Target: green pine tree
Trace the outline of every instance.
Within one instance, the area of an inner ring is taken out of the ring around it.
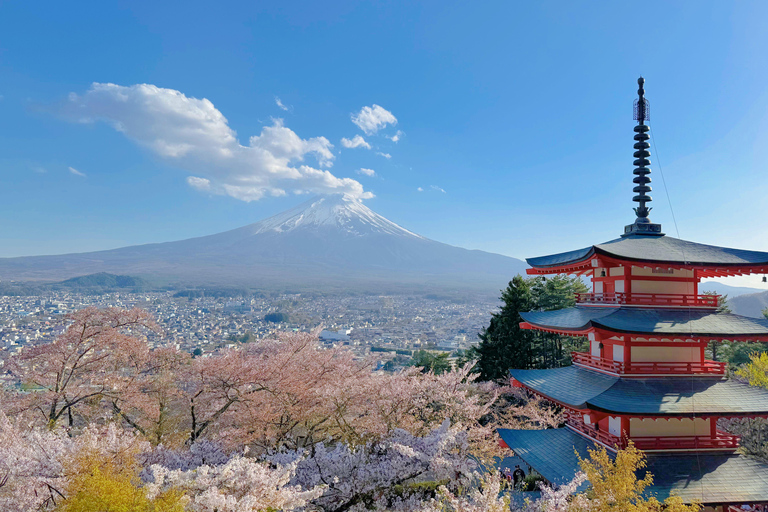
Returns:
[[[517,274],[502,293],[501,298],[503,305],[500,311],[492,316],[489,326],[482,331],[479,335],[481,342],[475,349],[478,359],[477,369],[482,380],[494,380],[507,378],[509,368],[529,368],[532,360],[532,345],[533,337],[531,331],[521,329],[519,325],[522,320],[519,313],[531,310],[534,304],[530,282]]]
[[[535,310],[551,310],[574,306],[575,302],[574,294],[589,291],[580,278],[560,275],[549,278],[537,277],[526,279],[519,275],[513,279],[502,293],[501,298],[503,305],[500,311],[492,316],[489,326],[482,331],[479,336],[481,341],[473,350],[473,355],[478,361],[476,368],[482,380],[506,379],[510,368],[549,368],[562,366],[570,363],[570,350],[582,350],[586,343],[583,338],[576,338],[541,332],[521,329],[519,325],[522,320],[520,313]]]

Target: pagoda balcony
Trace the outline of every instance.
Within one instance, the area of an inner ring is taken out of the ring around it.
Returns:
[[[586,424],[578,413],[570,411],[565,411],[566,426],[596,441],[613,450],[626,448],[630,439],[638,450],[647,451],[706,450],[710,451],[721,450],[737,450],[740,437],[717,430],[715,436],[669,436],[647,437],[628,437],[624,435],[619,437],[602,430],[597,429],[594,425]]]
[[[702,362],[621,362],[594,356],[588,353],[580,352],[571,352],[572,363],[603,371],[620,375],[693,375],[697,374],[710,375],[724,375],[727,367],[727,362],[706,360]]]
[[[621,305],[644,306],[681,307],[696,307],[717,308],[719,296],[715,295],[671,294],[637,293],[631,293],[618,292],[614,293],[575,293],[576,304],[597,305]]]
[[[565,411],[566,422],[566,426],[592,439],[597,441],[613,451],[626,448],[627,444],[626,438],[622,437],[618,437],[603,430],[600,430],[591,425],[584,423],[579,414]]]
[[[637,448],[644,451],[664,451],[687,450],[734,450],[738,448],[739,436],[717,431],[715,436],[677,436],[655,437],[632,437],[631,439]]]

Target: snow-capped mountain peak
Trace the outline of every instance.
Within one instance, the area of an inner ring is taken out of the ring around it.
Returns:
[[[341,194],[337,195],[318,196],[298,206],[252,225],[254,235],[271,232],[286,233],[299,229],[325,227],[335,228],[352,235],[361,236],[375,234],[385,234],[419,238],[423,238],[376,213],[363,204],[361,200]]]

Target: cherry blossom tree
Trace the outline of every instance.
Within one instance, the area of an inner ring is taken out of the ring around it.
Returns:
[[[32,392],[17,395],[6,412],[30,412],[52,429],[64,418],[69,426],[74,426],[76,414],[104,397],[119,393],[120,389],[126,385],[125,378],[132,368],[143,365],[149,353],[145,340],[137,335],[145,328],[156,329],[156,325],[148,313],[139,309],[128,310],[117,308],[99,309],[91,307],[69,315],[67,319],[70,323],[63,334],[50,343],[28,348],[7,361],[6,367],[11,377],[27,388],[32,388]]]
[[[80,435],[72,437],[62,429],[32,428],[17,421],[13,422],[0,412],[0,510],[11,512],[24,512],[36,510],[49,510],[61,503],[66,497],[65,493],[68,480],[74,467],[74,462],[80,454],[90,453],[114,460],[121,465],[133,459],[134,454],[149,449],[149,444],[132,434],[123,431],[114,425],[104,428],[86,427]]]

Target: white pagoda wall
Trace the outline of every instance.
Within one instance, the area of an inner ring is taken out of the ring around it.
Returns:
[[[657,347],[633,346],[631,349],[631,358],[632,362],[701,362],[701,351],[699,347]]]
[[[658,420],[650,419],[630,418],[630,437],[650,437],[673,436],[709,436],[711,432],[710,418],[656,419]]]

